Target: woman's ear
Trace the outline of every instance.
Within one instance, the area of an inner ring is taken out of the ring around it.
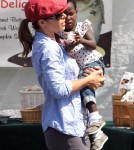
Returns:
[[[39,26],[41,27],[45,25],[45,20],[43,19],[39,19],[38,22]]]

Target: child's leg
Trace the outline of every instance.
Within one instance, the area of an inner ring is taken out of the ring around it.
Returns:
[[[81,94],[82,100],[84,104],[90,113],[89,123],[89,127],[87,128],[87,132],[88,136],[89,134],[93,134],[97,132],[105,125],[105,121],[102,120],[102,117],[97,110],[96,101],[95,94],[95,90],[94,92],[91,88],[90,90],[87,86],[87,88],[83,88],[81,91]]]
[[[91,137],[92,135],[92,141],[93,141],[91,146],[91,150],[98,150],[102,149],[103,146],[108,139],[107,135],[105,135],[101,129],[105,124],[105,121],[103,121],[102,117],[97,110],[97,107],[95,102],[91,101],[87,103],[86,106],[90,113],[90,117],[89,122],[90,122],[89,126],[86,131],[86,132],[89,136],[89,133]]]
[[[91,146],[91,150],[98,150],[102,149],[103,146],[108,139],[108,136],[104,134],[102,130],[100,129],[105,125],[105,121],[102,120],[102,117],[97,110],[97,107],[95,103],[93,102],[88,102],[90,103],[86,103],[88,104],[86,105],[90,113],[90,124],[86,131],[88,135],[89,134],[92,134],[92,139],[93,141]]]
[[[89,102],[88,102],[86,106],[90,113],[90,117],[89,121],[90,123],[88,128],[87,129],[87,134],[89,135],[90,134],[94,134],[98,132],[106,123],[105,122],[102,118],[102,117],[99,113],[97,109],[96,103],[95,103],[91,101]]]
[[[99,131],[96,133],[92,135],[92,139],[93,141],[91,146],[91,150],[98,150],[102,149],[103,146],[108,139],[108,136],[106,134],[105,135],[101,129],[100,131]]]
[[[95,122],[99,122],[100,119],[102,119],[102,117],[99,113],[97,109],[97,106],[95,102],[91,101],[86,104],[86,108],[89,110],[90,114],[90,125]]]
[[[90,113],[90,117],[89,122],[90,122],[89,126],[86,131],[87,134],[90,135],[88,134],[92,135],[92,139],[93,141],[91,146],[91,150],[98,150],[102,149],[103,146],[108,139],[108,136],[104,134],[102,130],[100,129],[106,124],[105,122],[102,118],[102,117],[99,113],[97,109],[95,93],[96,92],[91,89],[90,90],[87,86],[87,88],[85,88],[81,90],[81,94],[82,100],[84,104]]]

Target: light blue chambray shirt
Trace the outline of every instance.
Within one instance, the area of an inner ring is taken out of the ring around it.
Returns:
[[[75,59],[71,58],[66,52],[63,48],[61,44],[59,44],[54,40],[40,32],[36,32],[35,35],[33,44],[32,57],[32,63],[37,75],[38,79],[39,82],[44,92],[45,96],[45,102],[43,107],[42,116],[42,126],[44,131],[49,127],[55,128],[56,129],[63,133],[75,136],[81,137],[84,135],[85,131],[85,127],[83,119],[83,110],[80,95],[80,93],[78,92],[72,94],[72,84],[71,80],[77,80],[79,69]]]

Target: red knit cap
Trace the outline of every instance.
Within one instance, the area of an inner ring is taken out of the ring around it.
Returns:
[[[37,19],[46,18],[52,16],[63,11],[67,8],[67,0],[30,0],[26,3],[25,8],[25,14],[27,19],[32,22],[39,20]]]

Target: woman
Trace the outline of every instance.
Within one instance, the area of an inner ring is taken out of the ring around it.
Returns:
[[[85,137],[85,132],[86,128],[84,124],[83,115],[83,108],[81,102],[79,90],[88,85],[94,89],[98,88],[105,80],[102,76],[102,72],[99,67],[94,68],[99,71],[89,70],[90,75],[82,79],[77,79],[79,71],[78,65],[75,60],[67,54],[62,45],[57,43],[55,39],[55,32],[65,30],[65,20],[66,16],[63,12],[67,6],[67,0],[29,0],[26,4],[25,8],[25,12],[26,18],[21,22],[19,30],[19,38],[24,48],[23,55],[25,58],[32,49],[32,63],[37,75],[40,84],[44,92],[45,98],[45,102],[42,113],[42,125],[47,146],[51,150],[75,150],[73,149],[82,150],[90,150],[90,141],[88,137]],[[33,27],[35,30],[35,34],[33,38],[28,27],[28,22],[32,22]]]

